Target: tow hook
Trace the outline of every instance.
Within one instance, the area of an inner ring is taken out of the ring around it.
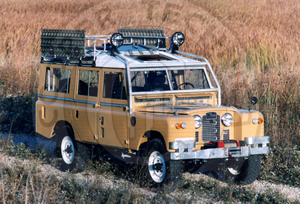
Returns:
[[[231,154],[230,150],[228,150],[228,154],[230,158],[233,158],[232,153]]]

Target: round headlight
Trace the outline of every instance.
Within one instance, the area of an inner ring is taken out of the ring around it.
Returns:
[[[221,119],[224,126],[230,126],[233,122],[233,116],[229,113],[225,113],[222,117]]]
[[[123,38],[122,34],[118,33],[114,33],[111,37],[110,41],[115,47],[119,47],[122,46],[123,42]]]
[[[194,115],[193,118],[194,116],[195,124],[195,128],[198,129],[202,124],[202,118],[198,115]]]
[[[176,45],[177,46],[181,46],[184,42],[184,37],[183,33],[179,32],[175,32],[172,36],[172,43]]]

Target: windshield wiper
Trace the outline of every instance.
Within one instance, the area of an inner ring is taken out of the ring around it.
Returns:
[[[200,105],[207,106],[211,106],[211,104],[204,103],[194,102],[176,102],[176,105]]]

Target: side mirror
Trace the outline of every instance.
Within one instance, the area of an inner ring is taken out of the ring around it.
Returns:
[[[256,97],[252,97],[251,100],[251,105],[253,105],[257,104],[258,99]]]
[[[249,112],[251,110],[251,106],[252,106],[256,104],[257,104],[258,100],[256,97],[252,97],[251,100],[251,104],[249,106]]]

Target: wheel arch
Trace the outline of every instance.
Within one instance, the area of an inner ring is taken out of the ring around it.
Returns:
[[[143,149],[146,145],[147,143],[148,142],[154,139],[160,139],[164,145],[165,149],[167,150],[164,137],[163,136],[160,132],[152,130],[148,130],[150,131],[145,132],[144,136],[142,137],[147,138],[147,142],[142,143],[140,144],[139,149]]]
[[[75,137],[73,129],[70,123],[66,121],[60,120],[59,122],[58,120],[54,127],[52,137],[58,134],[59,130],[64,127],[66,126],[69,127],[71,132],[70,131],[71,135],[70,135],[74,140],[75,138]]]

